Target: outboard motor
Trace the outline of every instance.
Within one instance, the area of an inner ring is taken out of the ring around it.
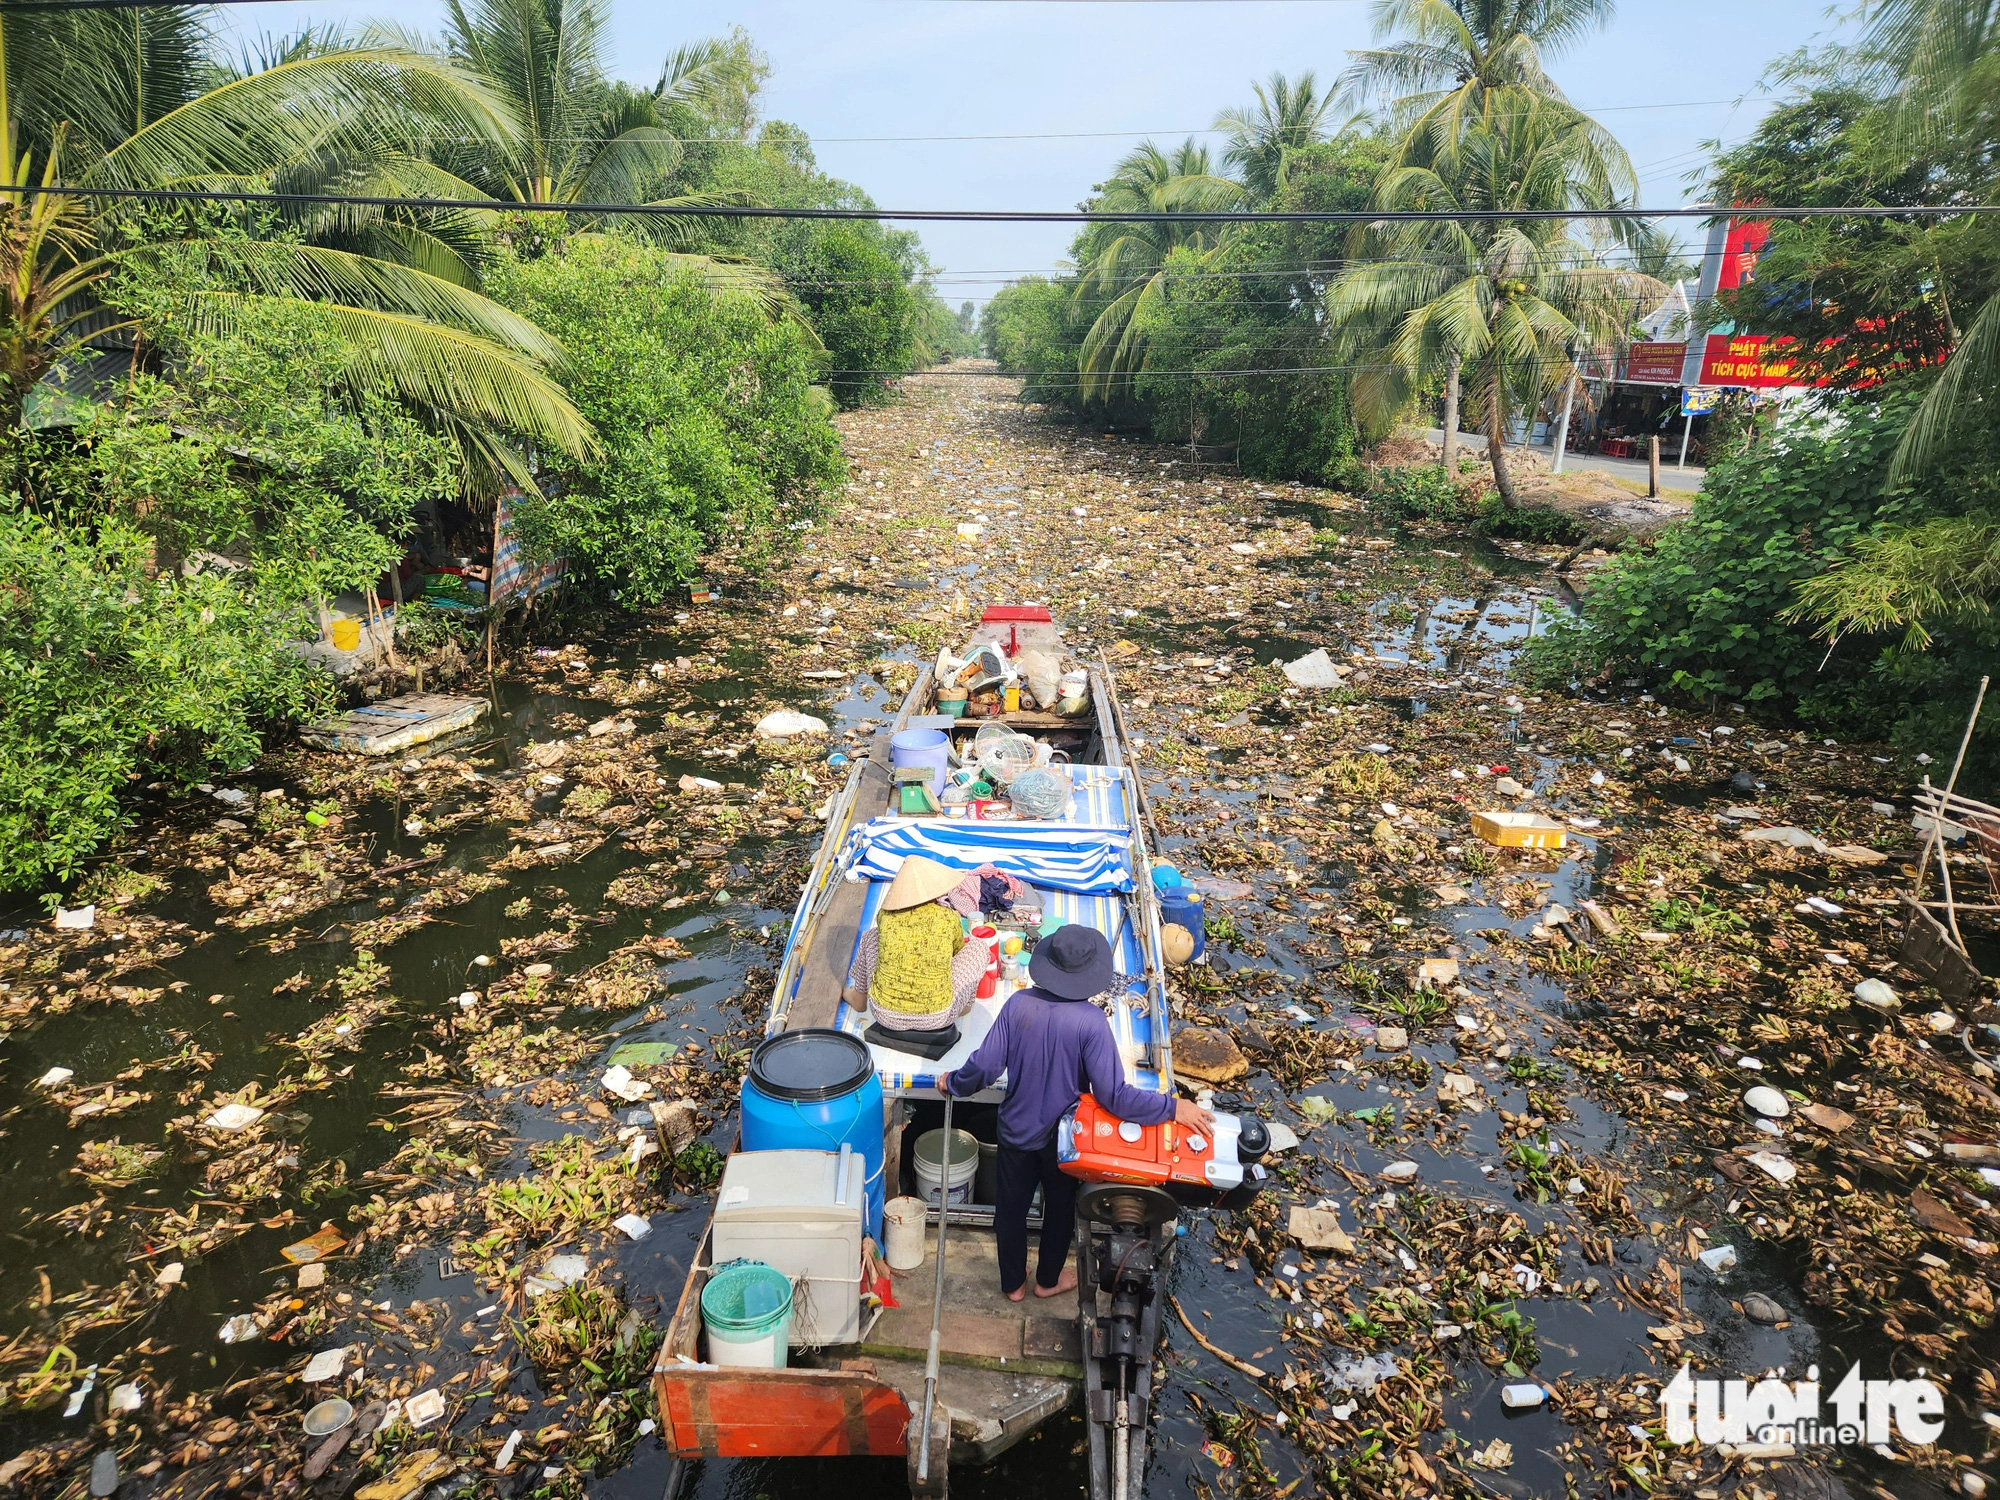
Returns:
[[[1085,1183],[1078,1192],[1080,1313],[1092,1497],[1134,1500],[1144,1491],[1153,1358],[1160,1336],[1160,1301],[1177,1237],[1176,1219],[1182,1207],[1244,1207],[1256,1195],[1266,1175],[1259,1159],[1269,1150],[1269,1130],[1254,1117],[1217,1114],[1212,1132],[1191,1131],[1173,1123],[1143,1127],[1110,1115],[1087,1092],[1058,1124],[1056,1141],[1061,1170]]]
[[[1185,1207],[1244,1208],[1259,1190],[1266,1175],[1260,1161],[1269,1148],[1269,1130],[1256,1117],[1216,1114],[1212,1136],[1169,1122],[1148,1127],[1117,1119],[1086,1093],[1057,1125],[1058,1160],[1064,1173],[1085,1181],[1159,1186]]]

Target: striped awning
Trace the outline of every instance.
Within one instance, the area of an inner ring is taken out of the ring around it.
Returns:
[[[1099,766],[1070,766],[1075,793],[1068,815],[1062,820],[999,822],[935,818],[876,817],[852,830],[840,856],[841,867],[850,879],[891,880],[909,855],[924,855],[956,869],[972,869],[988,863],[1039,888],[1089,895],[1106,895],[1133,890],[1129,828],[1123,816],[1122,771]]]

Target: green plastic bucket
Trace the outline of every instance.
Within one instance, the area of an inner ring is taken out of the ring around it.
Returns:
[[[785,1368],[793,1302],[791,1281],[785,1275],[765,1263],[737,1260],[712,1273],[701,1294],[701,1310],[708,1337],[710,1362],[718,1365],[763,1368]]]

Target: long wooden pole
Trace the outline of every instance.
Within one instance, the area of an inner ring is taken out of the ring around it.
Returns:
[[[943,1124],[943,1158],[940,1174],[933,1312],[929,1334],[917,1479],[920,1484],[928,1483],[933,1421],[940,1364],[941,1320],[945,1288],[945,1250],[949,1216],[948,1212],[952,1137],[952,1096],[946,1091]]]

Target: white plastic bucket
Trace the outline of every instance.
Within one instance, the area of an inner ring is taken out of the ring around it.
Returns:
[[[945,1134],[941,1129],[927,1132],[918,1137],[913,1155],[913,1163],[920,1196],[927,1206],[936,1206],[941,1184],[946,1202],[954,1208],[971,1204],[979,1162],[979,1142],[970,1132],[953,1129],[948,1175],[941,1171],[945,1155]]]
[[[786,1368],[794,1296],[789,1279],[769,1266],[744,1260],[718,1269],[703,1289],[701,1306],[710,1362],[719,1366]]]
[[[885,1241],[884,1250],[887,1263],[892,1270],[907,1271],[921,1266],[926,1257],[926,1237],[927,1207],[923,1199],[913,1196],[900,1196],[889,1201],[884,1210]]]

